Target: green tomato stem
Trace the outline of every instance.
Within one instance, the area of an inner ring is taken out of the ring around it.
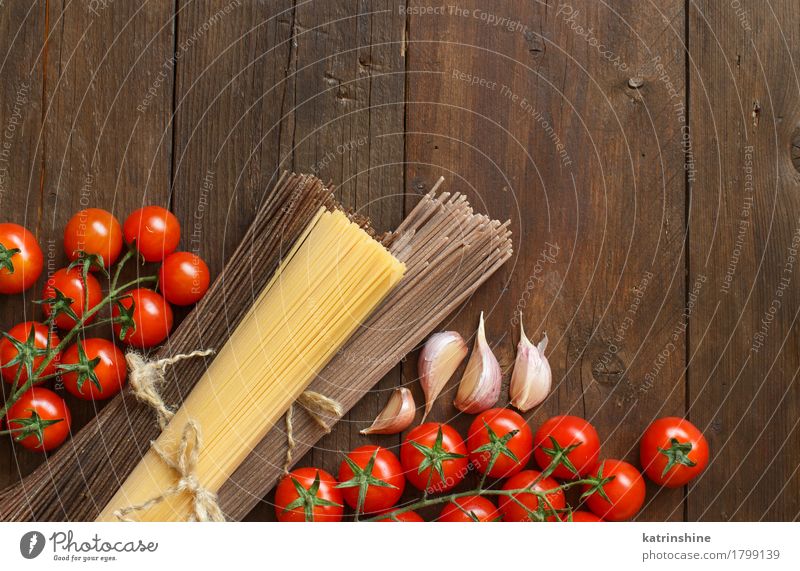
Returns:
[[[0,410],[0,418],[4,418],[10,408],[19,398],[22,394],[36,384],[57,375],[39,376],[59,353],[65,349],[70,343],[97,313],[117,299],[128,289],[136,285],[156,281],[157,276],[149,276],[141,277],[126,283],[121,286],[117,286],[122,269],[135,253],[130,249],[118,263],[108,292],[100,302],[85,312],[72,328],[66,333],[57,346],[49,349],[42,361],[28,380],[19,387],[18,383],[21,372],[21,366],[18,369],[13,392]],[[111,318],[102,322],[114,322]]]

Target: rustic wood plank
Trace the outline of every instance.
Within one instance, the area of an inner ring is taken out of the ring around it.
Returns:
[[[409,26],[407,128],[407,178],[414,191],[423,192],[442,174],[492,217],[512,219],[516,257],[476,295],[461,314],[442,326],[472,338],[481,309],[487,313],[487,334],[503,365],[511,365],[518,337],[517,312],[522,309],[527,333],[537,338],[546,330],[550,335],[550,354],[556,388],[544,404],[529,415],[533,427],[553,414],[578,414],[595,422],[604,440],[603,457],[624,457],[637,463],[637,441],[645,425],[656,415],[684,413],[684,336],[680,325],[684,299],[684,204],[683,157],[680,146],[681,122],[673,107],[684,102],[683,3],[673,0],[655,6],[623,1],[610,8],[594,1],[555,5],[513,2],[465,2],[437,13],[419,13],[425,4],[415,3]],[[682,491],[658,492],[651,487],[642,520],[680,519]],[[451,422],[464,432],[472,419],[451,407],[460,370],[435,406],[433,419]],[[659,82],[650,62],[658,56],[674,85],[674,96]],[[609,51],[604,55],[590,44],[585,34],[588,29]],[[405,368],[408,378],[416,377],[415,357]],[[635,90],[628,81],[642,73],[643,84]]]
[[[797,73],[800,9],[796,2],[751,2],[723,3],[692,1],[689,13],[690,93],[690,113],[698,176],[691,186],[690,239],[691,282],[707,277],[690,330],[689,417],[706,432],[712,451],[712,462],[706,473],[689,489],[688,514],[689,520],[796,520],[800,511],[800,442],[797,418],[800,400],[797,384],[800,339],[796,324],[800,302],[796,252],[800,237],[800,177],[792,162],[792,147],[796,142],[800,118]]]
[[[43,145],[42,122],[44,66],[47,55],[45,47],[45,2],[9,2],[0,5],[0,76],[4,80],[0,84],[0,213],[0,221],[22,224],[42,239],[41,217],[42,213],[42,153]],[[41,455],[15,447],[7,436],[0,440],[0,489],[13,482],[32,470],[41,460]],[[44,276],[36,287],[20,295],[4,296],[0,309],[0,329],[6,330],[21,321],[33,319],[34,310],[30,302],[39,295]],[[49,270],[52,264],[47,243],[41,243]],[[3,382],[3,395],[6,386]]]
[[[172,102],[172,78],[171,73],[150,93],[152,77],[169,57],[172,47],[171,8],[165,4],[127,3],[112,10],[99,4],[90,9],[84,3],[55,2],[37,5],[19,2],[6,7],[4,40],[10,41],[8,55],[9,75],[17,79],[4,84],[3,99],[13,106],[15,102],[7,97],[20,81],[30,82],[29,104],[22,105],[23,119],[14,142],[15,165],[9,179],[16,199],[2,204],[9,218],[36,228],[46,254],[46,276],[67,264],[62,245],[63,228],[70,216],[80,209],[91,206],[105,208],[122,217],[144,203],[168,203],[171,135],[168,118]],[[16,447],[3,475],[6,484],[31,471],[44,458]],[[89,403],[70,397],[57,382],[54,388],[68,400],[75,432],[96,414],[102,403]],[[13,299],[2,307],[5,314],[14,313],[40,318],[39,310]],[[149,103],[148,114],[140,114],[135,108],[146,99]]]
[[[379,230],[395,227],[403,216],[402,186],[404,65],[400,50],[404,19],[391,1],[303,3],[280,1],[258,4],[225,1],[179,5],[177,50],[208,22],[215,22],[179,60],[177,70],[174,210],[185,226],[193,228],[191,247],[207,259],[214,273],[220,270],[230,249],[238,243],[260,197],[282,167],[312,173],[338,184],[344,205],[369,215]],[[351,422],[347,422],[321,447],[332,452],[316,452],[300,462],[315,463],[333,471],[340,461],[338,450],[351,448]],[[372,396],[352,414],[360,421],[374,416],[384,394]],[[263,519],[273,516],[268,500],[252,517]],[[384,384],[393,387],[400,377],[396,374]]]
[[[343,205],[370,217],[378,232],[395,228],[404,216],[403,189],[405,61],[401,50],[406,17],[401,12],[406,0],[332,0],[298,5],[295,18],[297,48],[295,86],[293,167],[301,172],[311,172],[339,186],[337,194]],[[398,436],[366,438],[358,432],[369,425],[386,402],[389,393],[401,383],[400,367],[389,374],[344,417],[333,431],[299,462],[300,466],[317,466],[336,474],[344,452],[372,441],[394,449],[401,442]],[[254,518],[273,519],[274,513],[269,496],[264,506],[250,515]]]
[[[112,211],[122,222],[129,213],[145,204],[168,205],[171,141],[172,72],[167,69],[173,42],[173,8],[165,3],[133,2],[116,5],[66,2],[48,2],[48,31],[49,55],[47,59],[44,128],[44,159],[42,236],[52,250],[51,272],[67,264],[62,244],[63,230],[70,217],[81,208],[96,207]],[[66,398],[72,414],[74,433],[95,416],[105,403],[85,402],[68,395],[57,382],[56,388]],[[112,336],[110,328],[106,331],[92,330],[92,335]],[[154,265],[140,271],[153,272]]]

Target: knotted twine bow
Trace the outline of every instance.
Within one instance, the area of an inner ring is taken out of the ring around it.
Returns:
[[[189,420],[184,427],[182,437],[174,460],[170,457],[153,442],[151,446],[160,459],[168,466],[178,473],[180,477],[177,483],[160,494],[140,504],[133,505],[114,512],[115,517],[122,521],[137,521],[126,516],[131,513],[146,510],[150,508],[172,496],[187,492],[193,497],[193,510],[188,521],[217,522],[226,521],[217,501],[217,495],[201,486],[194,473],[202,444],[202,438],[199,425],[193,420]]]
[[[168,466],[177,472],[180,477],[177,483],[159,495],[144,502],[113,512],[120,521],[135,521],[126,516],[131,513],[146,510],[172,496],[186,492],[193,496],[193,512],[188,521],[225,521],[218,503],[217,495],[201,486],[195,474],[197,462],[202,444],[202,437],[199,424],[190,419],[184,428],[175,459],[171,458],[152,441],[151,446],[160,459]],[[135,398],[155,409],[159,425],[162,431],[175,414],[165,403],[158,390],[165,381],[166,368],[182,360],[213,355],[213,349],[193,352],[151,362],[132,350],[126,354],[131,388]],[[336,401],[313,391],[306,391],[296,400],[328,434],[331,430],[323,419],[325,415],[337,418],[343,414],[341,405]],[[287,448],[284,472],[288,473],[295,445],[292,422],[293,404],[286,412]]]

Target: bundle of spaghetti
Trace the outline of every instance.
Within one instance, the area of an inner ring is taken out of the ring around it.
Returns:
[[[215,493],[351,335],[401,279],[406,267],[343,213],[322,208],[283,260],[272,278],[154,445],[160,452],[149,450],[97,519],[107,521],[115,519],[115,512],[158,496],[175,483],[175,473],[160,456],[176,456],[185,427],[191,420],[203,429],[203,443],[193,474],[204,490]],[[145,521],[185,521],[192,513],[193,499],[189,493],[178,493],[140,511],[136,518]]]
[[[386,237],[384,243],[394,255],[405,261],[407,269],[403,280],[389,295],[379,309],[358,330],[318,376],[309,388],[334,399],[347,411],[358,401],[407,354],[420,344],[452,312],[512,256],[512,245],[508,225],[475,213],[462,195],[445,193],[435,196],[441,179],[434,189],[420,201],[396,231]],[[282,474],[287,441],[283,423],[279,424],[268,433],[219,492],[220,505],[229,519],[242,519],[264,497]],[[299,411],[293,418],[294,458],[299,459],[327,432],[310,416]],[[326,423],[332,426],[339,418],[327,418]]]
[[[22,481],[0,492],[0,521],[73,521],[94,520],[142,457],[150,441],[158,437],[159,429],[151,409],[137,402],[127,390],[108,401],[106,406],[62,447]],[[165,359],[200,349],[219,350],[250,309],[288,251],[323,207],[331,210],[339,207],[331,191],[319,179],[311,175],[283,173],[266,195],[246,233],[206,295],[169,338],[169,342],[148,357],[155,359]],[[161,395],[167,404],[180,403],[206,371],[208,365],[206,359],[189,359],[176,364],[169,369],[167,381],[161,388]],[[365,219],[356,219],[363,226]]]

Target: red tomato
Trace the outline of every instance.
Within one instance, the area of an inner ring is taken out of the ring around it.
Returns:
[[[557,490],[546,495],[549,505],[534,494],[522,492],[513,495],[514,499],[508,496],[500,496],[499,507],[505,521],[541,521],[530,515],[526,509],[522,507],[520,503],[533,512],[541,510],[542,519],[549,521],[556,521],[559,517],[545,510],[560,510],[566,508],[566,502],[563,490],[559,489],[559,484],[553,478],[545,477],[538,482],[532,489],[538,491]],[[541,472],[534,470],[525,470],[510,478],[503,486],[503,490],[525,489],[530,487],[536,479],[540,477]]]
[[[592,513],[587,511],[577,510],[572,512],[571,517],[571,521],[567,514],[562,514],[561,519],[566,522],[572,521],[573,522],[603,522],[604,520],[598,517]]]
[[[301,522],[305,521],[324,522],[341,522],[343,511],[342,496],[340,490],[335,487],[337,483],[333,476],[324,470],[313,468],[300,468],[292,471],[282,478],[275,491],[275,510],[278,521],[285,522]]]
[[[0,371],[6,382],[13,383],[17,374],[17,370],[21,368],[19,379],[20,386],[28,380],[26,362],[30,362],[32,371],[36,371],[44,360],[44,353],[48,345],[48,336],[51,349],[59,346],[60,340],[56,333],[40,322],[29,321],[15,325],[7,334],[23,345],[28,341],[32,330],[34,335],[33,352],[27,347],[23,349],[23,354],[30,352],[28,358],[20,357],[19,349],[12,341],[5,337],[0,340],[0,364],[3,368]],[[39,377],[55,374],[60,358],[60,354],[57,354],[44,369]]]
[[[709,450],[707,441],[698,428],[686,419],[675,417],[666,417],[655,420],[645,431],[640,446],[640,461],[646,475],[655,483],[670,488],[683,486],[696,477],[707,467],[709,459]]]
[[[159,206],[147,206],[132,213],[124,222],[123,231],[126,243],[134,245],[146,261],[151,262],[162,260],[177,248],[180,237],[180,225],[178,219],[169,211]]]
[[[413,510],[410,510],[405,512],[399,513],[392,516],[387,515],[387,517],[380,519],[374,521],[381,522],[424,522],[424,519],[420,516]]]
[[[64,246],[67,256],[71,260],[77,259],[80,251],[101,256],[105,267],[110,267],[118,258],[122,248],[122,231],[119,221],[108,211],[96,208],[89,208],[80,211],[73,216],[66,225],[64,233]]]
[[[432,423],[425,423],[411,430],[406,437],[400,450],[400,459],[407,480],[419,490],[425,490],[429,478],[428,494],[447,492],[454,487],[465,478],[468,471],[467,449],[461,437],[456,430],[446,424]]]
[[[586,504],[593,513],[608,521],[622,521],[630,519],[639,512],[644,503],[645,497],[645,482],[640,472],[633,465],[621,460],[608,459],[603,461],[594,473],[595,477],[614,478],[601,486],[608,499],[603,498],[598,489],[593,490],[585,487]]]
[[[405,484],[402,467],[396,456],[390,451],[379,446],[365,445],[353,450],[340,465],[339,478],[340,483],[337,487],[341,489],[344,500],[353,508],[364,513],[385,511],[394,506],[401,497]]]
[[[36,387],[28,390],[9,408],[6,419],[7,429],[12,430],[24,428],[25,431],[14,434],[14,439],[25,448],[41,451],[49,451],[61,445],[69,435],[71,420],[69,411],[64,400],[52,391],[42,387]]]
[[[534,437],[534,456],[537,463],[542,470],[546,470],[559,451],[574,445],[577,446],[563,457],[569,465],[559,464],[552,473],[554,477],[564,479],[572,479],[589,474],[596,467],[599,457],[600,441],[596,430],[590,423],[580,417],[564,415],[550,418],[541,425]]]
[[[16,294],[26,290],[34,284],[41,274],[43,269],[43,256],[42,251],[34,235],[22,226],[11,223],[0,223],[0,294]]]
[[[127,373],[125,357],[124,353],[109,340],[98,338],[89,338],[71,345],[64,353],[61,362],[62,377],[66,390],[76,397],[86,400],[101,400],[110,398],[120,392],[126,379]]]
[[[478,471],[494,478],[508,477],[519,472],[528,463],[532,450],[532,433],[530,427],[520,415],[510,409],[494,408],[477,415],[469,429],[467,443],[469,458]],[[492,455],[496,457],[494,464],[490,469]]]
[[[456,498],[444,506],[437,521],[444,522],[489,522],[498,521],[502,515],[492,502],[481,496],[473,495]]]
[[[76,316],[79,320],[86,312],[100,303],[103,297],[101,286],[94,276],[88,275],[86,281],[89,303],[87,308],[86,304],[84,282],[82,272],[77,268],[68,269],[62,268],[53,273],[47,282],[44,292],[44,299],[50,301],[43,304],[44,313],[49,317],[63,303],[74,316],[68,313],[60,312],[54,319],[56,326],[65,330],[71,329],[77,323]],[[65,297],[71,299],[71,303],[62,301]],[[93,321],[94,315],[86,323]]]
[[[133,330],[128,329],[122,339],[123,323],[115,322],[114,327],[116,334],[123,341],[129,345],[141,348],[153,347],[166,339],[173,325],[173,313],[170,306],[163,297],[151,290],[144,288],[139,288],[133,290],[119,302],[132,320],[134,326]],[[120,318],[123,314],[119,306],[115,304],[111,314],[116,319]],[[130,310],[133,303],[133,311]]]
[[[208,290],[210,279],[210,273],[207,265],[201,258],[194,254],[187,252],[175,252],[167,257],[164,261],[159,272],[159,288],[164,296],[170,303],[181,306],[190,305],[200,300]]]

